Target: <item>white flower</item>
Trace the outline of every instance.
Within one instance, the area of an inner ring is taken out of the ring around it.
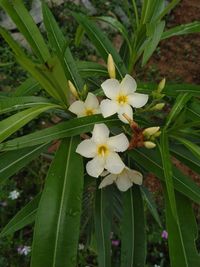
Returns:
[[[84,246],[85,248],[84,243],[83,245],[82,243],[78,245],[78,250],[84,250]]]
[[[101,84],[101,86],[105,94],[109,99],[106,99],[101,102],[100,107],[103,117],[108,117],[116,113],[118,113],[118,115],[119,119],[125,123],[129,123],[124,117],[122,114],[124,113],[130,117],[132,120],[133,116],[133,112],[131,106],[134,108],[140,108],[146,104],[148,100],[148,95],[145,94],[135,93],[137,86],[136,82],[131,76],[127,74],[121,82],[120,84],[119,81],[115,79],[108,79]]]
[[[109,131],[108,127],[104,124],[95,124],[92,134],[92,138],[83,141],[77,146],[76,152],[87,158],[94,158],[86,164],[86,169],[89,175],[94,177],[98,177],[103,171],[105,169],[112,173],[116,174],[121,172],[125,166],[120,157],[116,152],[123,152],[129,147],[129,142],[126,136],[122,133],[116,136],[109,137]]]
[[[26,255],[25,256],[29,254],[31,251],[31,247],[29,246],[20,246],[19,248],[18,246],[17,252],[18,250],[18,254],[22,255]]]
[[[89,116],[90,115],[99,114],[100,112],[99,103],[97,98],[94,94],[90,93],[89,92],[85,101],[86,102],[84,102],[80,100],[76,101],[70,105],[69,110],[73,113],[77,115],[77,117]]]
[[[143,177],[141,173],[135,170],[133,170],[125,166],[121,173],[117,174],[110,174],[105,177],[102,181],[99,187],[100,189],[113,183],[114,181],[120,191],[127,191],[133,184],[134,183],[140,185],[142,184]]]
[[[13,200],[17,199],[20,195],[20,192],[16,190],[14,190],[10,192],[8,198],[12,199]]]

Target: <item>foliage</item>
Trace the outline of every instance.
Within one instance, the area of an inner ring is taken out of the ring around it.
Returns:
[[[35,221],[32,249],[31,266],[76,267],[79,239],[79,232],[84,233],[88,248],[98,254],[98,266],[109,267],[114,260],[110,252],[111,248],[110,232],[114,232],[121,239],[121,267],[144,266],[146,261],[145,207],[147,206],[160,227],[161,224],[155,203],[147,189],[135,184],[125,192],[118,191],[114,186],[98,189],[101,178],[91,179],[84,171],[83,165],[86,161],[75,152],[81,138],[90,135],[94,125],[106,124],[113,136],[123,132],[129,136],[131,149],[122,154],[128,168],[136,168],[144,175],[149,172],[153,173],[161,180],[164,193],[167,227],[169,234],[169,243],[170,263],[172,267],[192,267],[200,265],[200,260],[195,243],[197,236],[197,227],[191,202],[200,203],[200,189],[196,184],[173,165],[172,155],[193,170],[200,174],[199,162],[200,155],[199,140],[199,124],[200,120],[199,97],[199,86],[184,84],[170,86],[163,81],[158,85],[139,82],[138,93],[148,94],[150,100],[146,106],[134,109],[134,120],[129,120],[130,124],[122,124],[118,117],[104,118],[101,114],[77,118],[69,111],[72,95],[75,91],[82,104],[87,101],[87,95],[89,91],[98,97],[103,95],[102,79],[111,74],[109,64],[116,69],[116,78],[121,81],[126,74],[132,74],[135,67],[140,64],[145,65],[161,40],[177,35],[199,32],[199,22],[182,25],[165,31],[165,15],[180,1],[174,0],[165,6],[165,0],[144,0],[140,11],[134,0],[131,4],[127,1],[126,10],[129,17],[129,30],[115,17],[102,17],[90,18],[83,14],[72,12],[73,17],[79,24],[76,39],[80,43],[85,33],[103,60],[107,63],[108,55],[112,55],[113,62],[108,64],[108,70],[97,62],[75,61],[68,42],[47,5],[42,3],[43,18],[48,40],[45,40],[21,0],[0,0],[0,4],[14,22],[31,47],[32,54],[26,52],[14,41],[9,32],[1,27],[0,33],[11,48],[17,61],[31,76],[14,92],[0,95],[0,113],[3,114],[0,124],[0,183],[6,183],[7,179],[51,146],[53,141],[58,141],[59,146],[46,177],[44,189],[29,203],[5,226],[0,235],[5,237]],[[19,130],[39,115],[51,111],[62,119],[57,125],[44,129],[19,136]],[[120,32],[124,40],[119,52],[115,48],[107,36],[95,22],[100,20],[110,24]],[[155,129],[158,120],[161,133],[160,138],[156,133],[144,135],[145,129]],[[137,136],[144,138],[142,145],[134,145]],[[164,103],[170,103],[170,111],[163,109]],[[93,89],[89,90],[91,83]],[[185,214],[189,214],[186,220]]]

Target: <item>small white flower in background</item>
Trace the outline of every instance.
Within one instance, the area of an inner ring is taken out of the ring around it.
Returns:
[[[82,243],[78,245],[78,250],[84,250],[84,246],[85,248],[84,243],[83,245]]]
[[[155,264],[154,267],[160,267],[160,265]]]
[[[116,113],[118,113],[118,115],[119,119],[125,123],[129,123],[125,117],[124,119],[123,113],[127,114],[132,120],[133,116],[133,111],[131,107],[136,108],[140,108],[144,106],[147,102],[148,100],[148,95],[144,94],[137,93],[135,92],[137,87],[136,81],[129,75],[127,74],[121,82],[120,84],[119,81],[115,79],[108,79],[101,84],[101,86],[105,94],[109,99],[106,99],[101,102],[100,107],[103,117],[108,117]]]
[[[87,97],[85,101],[85,102],[78,100],[71,104],[69,108],[69,112],[70,111],[78,116],[76,117],[82,117],[97,114],[101,113],[100,110],[99,106],[99,102],[97,98],[94,94],[90,93],[88,93]]]
[[[126,136],[122,133],[113,137],[109,137],[109,131],[108,127],[104,124],[95,124],[92,134],[92,138],[82,141],[77,147],[76,152],[83,156],[87,158],[94,158],[86,164],[86,170],[90,176],[97,177],[102,173],[104,169],[108,170],[111,173],[115,174],[119,173],[123,170],[125,166],[120,157],[116,152],[124,152],[129,147],[129,142]]]
[[[31,247],[29,246],[21,246],[17,248],[17,250],[18,254],[22,255],[26,255],[25,256],[29,254],[31,251]]]
[[[14,190],[10,192],[8,198],[12,199],[13,200],[17,199],[20,195],[20,192],[16,190]]]
[[[140,185],[142,184],[143,177],[141,173],[135,170],[133,170],[125,166],[121,173],[117,174],[109,174],[106,172],[102,173],[102,177],[103,176],[107,175],[102,181],[99,187],[100,189],[109,185],[113,183],[116,183],[117,186],[120,191],[126,191],[134,184],[132,183]]]

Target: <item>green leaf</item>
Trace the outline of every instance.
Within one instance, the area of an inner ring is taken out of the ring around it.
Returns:
[[[200,22],[198,21],[194,21],[194,22],[186,24],[183,24],[172,28],[166,31],[162,34],[162,40],[169,38],[173,36],[177,36],[187,34],[195,33],[199,33],[200,31]]]
[[[45,27],[47,31],[48,37],[50,44],[55,51],[55,52],[59,59],[63,67],[68,80],[72,81],[76,88],[80,91],[82,90],[84,86],[84,82],[78,72],[78,71],[75,60],[74,60],[70,50],[67,43],[66,39],[64,36],[51,12],[46,4],[43,1],[42,6],[42,8]]]
[[[35,107],[33,107],[15,114],[7,118],[0,122],[0,142],[4,141],[4,140],[15,132],[26,124],[33,119],[43,112],[48,111],[46,110],[61,107],[55,104],[51,104],[45,103],[47,104]]]
[[[134,185],[133,188],[129,189],[128,191],[123,193],[123,206],[122,229],[122,236],[121,263],[121,267],[135,267],[133,266],[144,267],[146,260],[146,244],[145,223],[144,212],[143,201],[140,190],[139,186]]]
[[[92,20],[88,19],[86,15],[76,13],[72,13],[74,17],[78,22],[85,30],[88,36],[106,63],[108,61],[107,60],[109,52],[112,56],[115,63],[115,65],[120,77],[123,78],[124,75],[127,74],[127,70],[120,56],[113,46],[109,39],[107,37],[97,26]]]
[[[163,129],[161,133],[160,144],[159,149],[160,147],[160,151],[162,162],[164,175],[166,187],[172,213],[176,221],[178,219],[177,214],[176,203],[174,190],[173,177],[172,167],[170,155],[169,150],[169,144],[168,137],[164,129]]]
[[[176,99],[176,101],[171,110],[168,116],[166,121],[165,128],[167,128],[171,123],[172,122],[176,119],[179,114],[183,109],[188,101],[191,99],[191,95],[187,93],[183,93],[185,94],[180,94]]]
[[[178,3],[182,0],[172,0],[161,13],[159,16],[159,19],[161,19],[166,15],[177,5],[178,5]]]
[[[26,57],[20,56],[16,56],[16,58],[20,65],[32,75],[40,84],[47,92],[50,95],[54,98],[66,104],[68,103],[67,100],[68,99],[67,92],[65,89],[66,87],[66,83],[64,87],[64,85],[62,72],[63,72],[59,61],[56,60],[56,58],[47,62],[53,62],[52,66],[47,67],[44,65],[34,63]],[[59,82],[57,81],[56,74],[60,71],[59,79],[61,76],[61,81]]]
[[[190,151],[181,145],[174,145],[174,144],[170,146],[170,150],[173,155],[184,164],[190,168],[192,170],[200,174],[200,169],[199,162],[198,158],[193,155]]]
[[[10,177],[16,173],[30,162],[35,158],[39,156],[42,152],[46,150],[47,146],[46,144],[42,144],[42,145],[29,148],[19,149],[13,151],[5,152],[0,154],[0,184]]]
[[[110,235],[111,231],[112,211],[112,189],[113,188],[109,187],[107,188],[99,189],[97,188],[95,199],[95,233],[97,248],[98,262],[98,266],[105,267],[111,267],[111,246]]]
[[[129,34],[124,25],[117,19],[113,17],[107,16],[98,16],[96,17],[95,18],[95,19],[103,21],[109,24],[120,32],[127,44],[128,45],[130,54],[132,53],[132,50],[131,45],[129,40],[130,38]]]
[[[16,89],[13,93],[12,91],[12,96],[18,97],[19,96],[27,96],[32,95],[39,91],[41,88],[41,86],[39,84],[36,80],[32,78],[29,78],[18,87]]]
[[[166,211],[166,215],[167,229],[169,233],[168,237],[169,247],[170,261],[171,267],[175,267],[179,266],[186,267],[200,266],[200,257],[196,248],[195,241],[198,235],[198,230],[195,218],[190,201],[184,196],[177,192],[176,193],[176,198],[178,217],[180,223],[179,226],[176,223],[172,214],[170,207],[168,196],[165,194]]]
[[[14,216],[9,222],[2,230],[0,234],[0,237],[3,237],[12,234],[17,231],[30,224],[34,222],[38,206],[40,200],[41,194],[39,194],[33,199]]]
[[[165,5],[164,0],[151,0],[151,2],[148,0],[144,0],[142,6],[141,20],[140,22],[141,24],[145,24],[149,22],[154,22],[159,20],[158,18],[161,13],[163,10]]]
[[[50,57],[50,55],[48,49],[40,32],[33,19],[25,7],[22,1],[23,0],[15,0],[10,3],[10,1],[4,0],[0,0],[0,4],[8,14],[17,26],[20,31],[24,36],[29,43],[31,47],[34,52],[42,62],[46,62]]]
[[[145,149],[135,149],[127,153],[133,158],[133,160],[138,163],[137,164],[147,171],[150,172],[154,173],[161,181],[164,181],[164,174],[160,157],[160,153],[159,153],[158,149],[149,150]],[[176,168],[174,167],[172,168],[173,172],[173,177],[174,189],[178,191],[192,200],[197,203],[200,203],[200,190],[199,186],[194,183],[191,179],[186,176],[180,171]]]
[[[0,100],[0,114],[1,114],[13,111],[24,109],[31,107],[38,106],[47,105],[45,104],[50,103],[50,100],[46,98],[42,97],[30,96],[24,96],[22,97],[8,97],[5,99]]]
[[[143,186],[141,186],[141,191],[143,195],[143,197],[147,205],[147,206],[155,220],[158,224],[160,228],[162,228],[162,224],[157,210],[156,202],[154,201],[152,193],[145,187]]]
[[[200,146],[197,145],[186,139],[178,137],[173,137],[179,141],[189,150],[198,158],[199,161],[200,159]]]
[[[80,140],[79,136],[64,140],[61,144],[51,165],[48,173],[44,189],[42,194],[37,213],[36,218],[32,250],[31,267],[42,267],[46,266],[51,267],[60,267],[65,266],[72,267],[76,266],[76,259],[78,246],[81,210],[81,205],[83,185],[83,165],[81,156],[74,152]]]
[[[147,62],[155,50],[159,43],[163,32],[165,27],[165,21],[161,21],[158,23],[156,23],[153,33],[149,38],[149,42],[148,40],[145,46],[142,62],[142,66],[144,66]]]
[[[78,69],[82,77],[86,78],[95,77],[103,76],[104,77],[108,77],[108,72],[105,66],[99,64],[95,62],[83,61],[78,61],[77,63]]]
[[[94,116],[89,116],[80,118],[76,118],[66,122],[62,122],[57,125],[53,126],[49,128],[45,129],[11,140],[4,143],[0,144],[0,150],[10,150],[17,149],[29,146],[32,146],[44,143],[48,143],[52,141],[53,140],[76,135],[87,132],[91,132],[93,128],[95,123],[105,123],[109,126],[115,125],[119,125],[120,121],[116,118],[111,118],[105,119],[100,115],[92,115]]]

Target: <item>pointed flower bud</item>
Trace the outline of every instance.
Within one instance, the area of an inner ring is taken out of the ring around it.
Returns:
[[[165,78],[161,80],[158,86],[157,92],[160,93],[162,92],[165,86],[166,80]]]
[[[143,134],[145,137],[149,137],[155,135],[160,129],[160,127],[148,127],[150,128],[146,128],[143,132]]]
[[[150,109],[152,110],[162,110],[164,108],[165,104],[166,103],[159,103],[157,104]]]
[[[115,66],[113,58],[111,54],[109,54],[108,57],[107,63],[107,67],[110,78],[111,78],[115,79],[116,77]]]
[[[68,85],[71,92],[73,96],[75,96],[78,100],[79,96],[77,90],[74,85],[69,79],[68,81]]]
[[[145,141],[144,144],[145,147],[149,149],[151,149],[155,147],[156,145],[156,144],[150,141]]]

